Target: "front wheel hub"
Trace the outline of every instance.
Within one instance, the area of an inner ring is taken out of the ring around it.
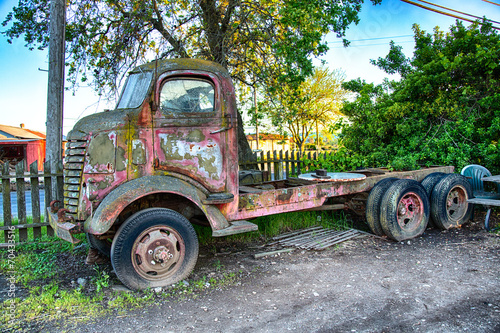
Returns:
[[[153,257],[156,262],[163,263],[167,262],[169,259],[173,258],[173,254],[164,246],[159,246],[161,247],[157,247],[154,251]]]

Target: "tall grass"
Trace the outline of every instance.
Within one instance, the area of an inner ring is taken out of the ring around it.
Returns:
[[[276,236],[285,232],[321,225],[325,228],[340,230],[345,230],[353,227],[353,223],[343,212],[321,211],[304,211],[300,212],[293,212],[259,217],[250,221],[258,225],[258,231],[254,232],[240,234],[223,237],[228,241],[247,242],[258,241],[266,241]],[[203,227],[195,226],[199,239],[200,245],[208,245],[215,241],[211,234],[212,232],[210,227]]]

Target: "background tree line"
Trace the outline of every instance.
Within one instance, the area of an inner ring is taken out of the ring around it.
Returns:
[[[280,0],[241,1],[189,0],[166,1],[162,0],[121,2],[112,0],[91,1],[73,0],[68,3],[68,17],[66,31],[68,73],[70,81],[76,89],[81,81],[91,81],[97,91],[108,92],[117,88],[123,75],[133,66],[155,58],[194,57],[216,61],[228,69],[241,93],[258,88],[261,101],[258,111],[270,116],[274,124],[288,131],[300,147],[316,123],[327,125],[339,111],[338,100],[343,98],[347,89],[356,95],[345,102],[341,110],[346,120],[330,124],[332,131],[341,130],[339,150],[329,161],[309,162],[311,167],[324,167],[336,171],[367,167],[387,166],[396,169],[409,169],[432,164],[454,165],[459,169],[466,164],[475,163],[484,165],[495,172],[500,172],[500,157],[498,143],[500,135],[500,104],[499,77],[500,42],[497,30],[485,22],[479,22],[468,27],[458,22],[446,33],[436,28],[431,34],[414,25],[415,51],[411,59],[404,56],[400,47],[392,43],[389,55],[372,62],[388,73],[400,73],[401,81],[387,81],[381,85],[368,84],[360,79],[340,84],[342,74],[334,72],[324,73],[325,69],[314,69],[311,59],[326,52],[327,47],[322,38],[332,31],[342,38],[348,26],[358,21],[358,13],[364,0],[335,1],[303,0],[296,1]],[[21,0],[2,24],[8,28],[3,32],[9,39],[23,37],[28,47],[46,48],[48,39],[48,0]],[[240,121],[239,144],[242,159],[247,159],[250,152]],[[323,83],[323,92],[335,97],[330,99],[314,90]],[[381,0],[370,0],[375,4]]]

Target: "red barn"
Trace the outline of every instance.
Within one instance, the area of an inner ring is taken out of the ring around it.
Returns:
[[[45,160],[46,135],[43,133],[31,130],[25,129],[23,124],[19,127],[15,127],[4,125],[0,125],[0,161],[4,162],[8,161],[12,166],[23,160],[25,161],[25,169],[29,171],[29,165],[38,159],[38,169],[43,171],[43,163]]]

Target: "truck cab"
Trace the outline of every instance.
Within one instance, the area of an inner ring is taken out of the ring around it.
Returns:
[[[194,268],[199,252],[198,239],[193,224],[210,226],[213,237],[257,230],[257,225],[247,221],[260,216],[303,210],[350,209],[366,216],[368,224],[375,234],[399,241],[419,236],[424,232],[431,215],[436,225],[448,228],[459,226],[470,218],[471,206],[466,203],[471,196],[470,184],[463,176],[453,174],[453,166],[439,166],[407,171],[395,171],[384,168],[373,168],[347,173],[329,173],[325,170],[286,179],[257,184],[239,183],[237,132],[237,113],[234,87],[227,71],[219,65],[208,61],[189,59],[159,60],[140,66],[130,72],[116,109],[91,115],[79,120],[67,137],[68,141],[64,166],[64,207],[52,204],[48,211],[50,224],[60,238],[76,243],[75,233],[86,233],[90,245],[108,256],[119,279],[132,290],[166,286],[186,278]]]
[[[148,209],[157,212],[171,214],[173,219],[189,226],[189,232],[193,235],[191,223],[209,224],[216,235],[218,230],[225,230],[224,234],[256,230],[256,225],[242,221],[231,225],[224,216],[235,214],[237,208],[238,176],[237,122],[235,94],[231,79],[226,70],[219,65],[208,61],[188,59],[161,60],[140,66],[130,72],[115,110],[94,114],[81,119],[67,136],[68,141],[64,166],[64,211],[57,216],[52,212],[50,221],[58,236],[72,242],[78,241],[72,235],[83,231],[88,234],[89,241],[99,249],[114,256],[111,250],[112,242],[123,224],[135,214]],[[169,253],[178,252],[178,242],[161,231],[155,234],[163,245],[168,244]]]

